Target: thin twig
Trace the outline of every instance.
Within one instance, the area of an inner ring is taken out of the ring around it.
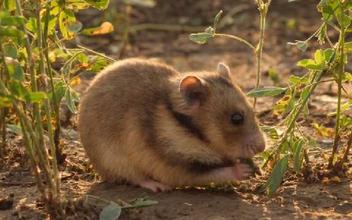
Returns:
[[[81,45],[77,45],[77,47],[82,49],[91,53],[102,57],[113,62],[117,62],[117,60],[105,55],[105,54],[97,52]]]
[[[266,1],[268,2],[261,1],[263,0],[258,0],[257,2],[258,8],[260,15],[260,37],[255,51],[257,64],[256,77],[256,83],[255,88],[259,88],[260,84],[261,76],[261,69],[262,55],[264,43],[264,35],[265,31],[266,17],[268,11],[269,5],[270,7],[271,0]],[[256,105],[257,99],[258,98],[254,97],[253,107],[255,110]]]
[[[215,32],[214,37],[224,37],[236,40],[242,43],[243,43],[249,47],[250,47],[254,52],[256,48],[250,43],[244,39],[240,37],[234,35],[226,34],[222,34],[216,33]]]

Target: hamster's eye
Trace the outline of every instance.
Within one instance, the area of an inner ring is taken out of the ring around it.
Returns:
[[[231,116],[231,122],[235,125],[242,125],[244,121],[244,118],[242,114],[240,113],[233,113]]]

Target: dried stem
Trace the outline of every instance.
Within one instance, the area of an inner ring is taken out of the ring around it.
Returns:
[[[352,133],[351,131],[347,142],[347,146],[342,159],[341,160],[341,164],[342,164],[346,162],[350,151],[350,149],[352,145]]]
[[[264,35],[265,31],[266,17],[268,11],[269,5],[270,7],[271,0],[269,0],[266,2],[265,2],[262,0],[258,0],[257,2],[258,8],[260,15],[260,37],[255,51],[256,55],[257,66],[256,75],[256,83],[255,88],[259,88],[260,84],[261,74],[261,68],[262,54],[264,42]],[[255,96],[253,104],[253,109],[254,107],[255,109],[257,100]]]

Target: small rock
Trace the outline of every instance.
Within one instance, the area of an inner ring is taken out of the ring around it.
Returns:
[[[0,200],[0,210],[7,210],[12,208],[13,207],[14,199],[14,194],[11,193],[7,198],[1,199]]]
[[[339,204],[335,207],[335,211],[343,214],[347,214],[352,212],[352,203],[347,201],[345,201]]]

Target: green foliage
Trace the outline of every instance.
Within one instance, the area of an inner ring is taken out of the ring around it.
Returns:
[[[104,207],[99,216],[99,220],[116,220],[120,217],[122,209],[118,204],[114,202],[110,202],[110,204],[105,207]]]
[[[256,88],[247,93],[248,96],[253,97],[260,97],[275,96],[279,95],[283,93],[287,90],[287,88],[275,87],[266,87],[262,88]]]
[[[150,206],[158,204],[158,201],[153,200],[143,197],[145,198],[138,198],[134,200],[130,203],[124,202],[123,201],[124,205],[120,205],[117,203],[113,201],[109,201],[102,199],[98,197],[92,197],[98,200],[102,201],[105,203],[109,203],[108,205],[104,207],[100,213],[99,218],[101,220],[115,220],[119,219],[120,216],[123,209],[138,208]]]
[[[282,159],[278,160],[278,161],[274,167],[270,176],[267,182],[266,187],[268,191],[266,192],[270,195],[271,195],[277,190],[281,183],[284,175],[288,167],[288,156],[284,156]]]
[[[329,161],[329,166],[332,167],[336,152],[339,138],[351,132],[351,118],[343,113],[350,107],[351,99],[346,103],[341,103],[341,98],[343,86],[343,81],[347,82],[351,76],[344,70],[347,63],[347,57],[351,50],[351,42],[346,42],[348,32],[351,25],[351,16],[352,9],[350,1],[328,0],[321,0],[317,7],[322,16],[322,24],[308,39],[288,44],[296,46],[303,51],[307,49],[311,40],[316,38],[320,44],[324,44],[329,43],[329,48],[316,50],[312,58],[298,61],[297,65],[307,70],[307,73],[303,77],[290,76],[288,88],[283,96],[274,107],[274,113],[284,116],[283,124],[285,125],[286,129],[276,141],[276,148],[271,150],[270,154],[266,156],[265,165],[270,161],[275,164],[274,168],[266,186],[269,194],[273,193],[277,189],[278,185],[282,180],[283,174],[287,169],[291,167],[297,172],[299,172],[304,162],[306,167],[310,165],[305,151],[313,144],[306,135],[300,131],[300,127],[296,122],[298,118],[309,114],[308,104],[309,100],[318,84],[325,82],[323,77],[330,77],[330,81],[335,81],[338,86],[338,101],[336,107],[336,121],[333,151]],[[327,34],[327,30],[338,31],[339,37],[337,42],[332,42]]]
[[[266,185],[266,191],[270,194],[274,193],[278,188],[287,169],[292,168],[298,173],[303,165],[308,166],[308,160],[307,151],[308,147],[314,144],[302,132],[296,122],[300,117],[306,117],[309,113],[308,103],[316,87],[325,81],[322,77],[330,77],[328,81],[335,81],[338,86],[338,99],[336,117],[335,137],[334,142],[337,143],[340,136],[344,136],[341,132],[347,133],[351,131],[351,120],[344,112],[352,106],[348,103],[341,103],[341,92],[343,88],[342,82],[351,82],[352,75],[344,70],[348,60],[348,56],[352,51],[352,41],[345,41],[349,39],[346,34],[351,32],[352,15],[352,4],[350,1],[330,0],[321,0],[317,7],[322,17],[322,22],[318,29],[309,37],[304,40],[297,40],[288,44],[296,47],[303,52],[308,49],[312,40],[317,39],[318,43],[325,44],[322,49],[316,50],[313,57],[309,59],[304,59],[297,62],[297,66],[301,67],[307,71],[305,75],[301,77],[295,76],[290,76],[287,88],[277,87],[260,87],[260,76],[261,72],[260,68],[266,15],[271,1],[256,0],[260,16],[260,38],[256,47],[244,39],[234,35],[217,33],[216,26],[222,13],[221,11],[215,18],[213,26],[209,27],[202,32],[189,35],[191,40],[199,44],[204,44],[216,37],[226,37],[243,43],[254,50],[257,60],[257,72],[256,87],[247,94],[251,97],[282,96],[273,108],[273,114],[277,115],[285,119],[279,124],[285,126],[285,131],[280,133],[275,126],[271,127],[262,127],[275,142],[275,148],[269,150],[262,154],[264,161],[264,165],[275,163],[274,167]],[[339,35],[337,42],[332,42],[327,33],[332,31],[337,31]],[[273,73],[268,75],[277,83],[277,74]],[[334,158],[336,149],[334,149],[331,158]],[[335,148],[338,144],[333,144]]]
[[[108,6],[109,0],[90,1],[86,0],[63,1],[59,0],[43,1],[35,1],[6,0],[1,2],[0,7],[0,109],[2,114],[6,108],[15,113],[18,119],[21,131],[15,130],[17,134],[22,134],[26,149],[31,162],[41,196],[48,208],[56,208],[61,209],[53,204],[60,204],[61,197],[60,192],[60,185],[56,157],[58,139],[54,141],[54,130],[60,130],[59,106],[63,101],[72,112],[76,112],[76,107],[79,97],[73,88],[79,80],[78,73],[87,70],[95,72],[99,71],[111,62],[106,56],[83,49],[69,49],[64,46],[65,41],[75,38],[81,31],[82,25],[77,19],[75,14],[80,10],[92,7],[99,9],[104,9]],[[5,126],[11,128],[11,124]],[[55,70],[51,67],[55,65]]]
[[[223,13],[222,9],[221,11],[218,12],[214,19],[213,26],[210,26],[205,29],[204,32],[190,34],[189,37],[190,40],[194,42],[199,44],[203,44],[207,43],[210,39],[215,37],[215,35],[217,24],[218,24]]]

